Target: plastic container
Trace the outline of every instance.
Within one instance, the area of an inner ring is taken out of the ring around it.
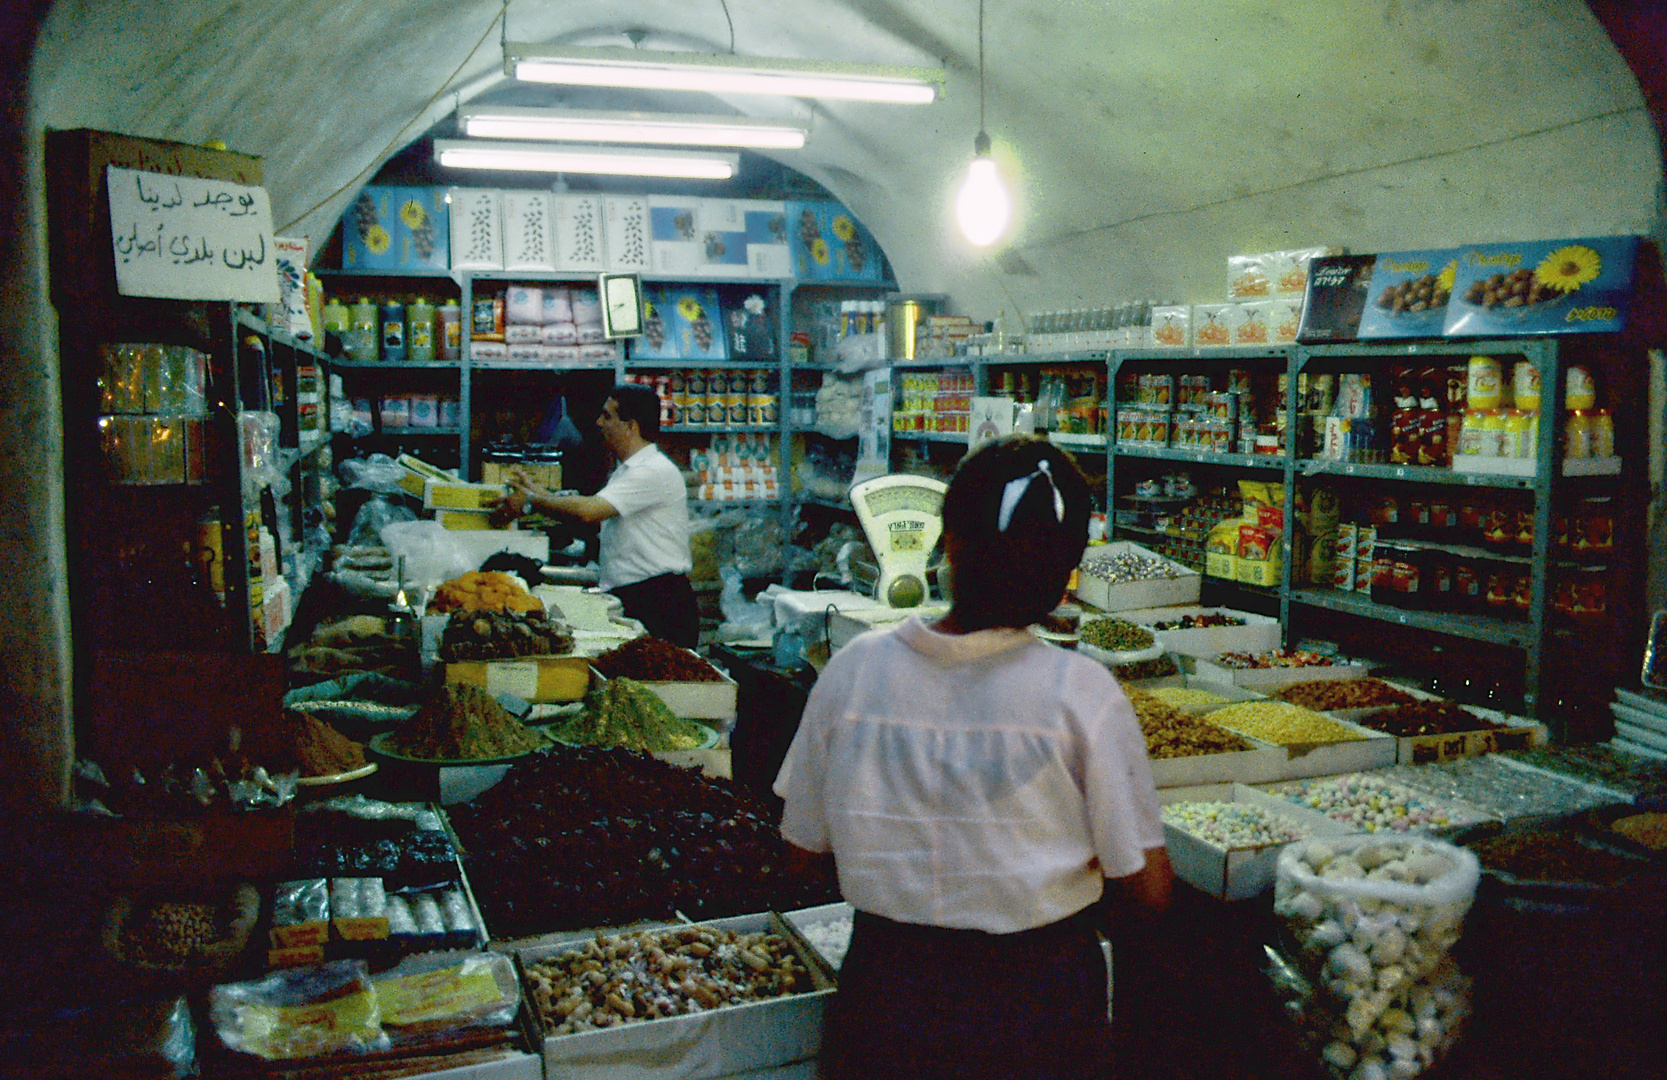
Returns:
[[[415,363],[433,362],[435,356],[435,308],[431,301],[419,296],[409,304],[406,310],[406,326],[405,341],[408,361]]]
[[[1470,409],[1490,410],[1500,407],[1502,394],[1502,375],[1499,361],[1495,357],[1478,355],[1470,357],[1468,364],[1467,404]]]
[[[405,305],[398,301],[389,301],[382,304],[379,309],[379,324],[381,359],[388,363],[402,363],[406,360],[405,313]]]
[[[360,298],[350,309],[350,322],[344,345],[351,359],[363,362],[376,362],[379,357],[379,314],[377,304],[365,298]]]
[[[438,354],[440,359],[454,362],[460,360],[462,335],[461,312],[460,304],[450,301],[437,308],[438,325],[435,337]]]

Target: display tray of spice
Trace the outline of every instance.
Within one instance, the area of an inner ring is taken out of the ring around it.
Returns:
[[[778,810],[733,784],[629,750],[561,747],[515,766],[499,784],[447,812],[463,848],[476,898],[493,940],[522,938],[563,930],[624,926],[640,920],[671,920],[678,911],[696,920],[816,906],[839,899],[836,879],[820,868],[795,869],[777,826]]]
[[[486,689],[466,684],[447,684],[428,702],[424,704],[412,718],[393,730],[372,737],[370,749],[389,758],[441,765],[502,763],[548,748],[552,740],[515,719]]]
[[[694,653],[661,639],[646,636],[633,639],[598,656],[593,663],[594,667],[609,679],[625,678],[645,682],[722,682],[723,676],[712,665]]]
[[[689,750],[717,745],[717,731],[691,719],[680,718],[642,682],[626,678],[614,678],[601,683],[588,692],[581,706],[568,715],[543,729],[552,738],[564,744],[623,748],[654,752]]]

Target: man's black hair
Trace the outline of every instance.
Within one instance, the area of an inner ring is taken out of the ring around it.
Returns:
[[[642,438],[649,441],[656,441],[660,431],[661,406],[659,397],[651,387],[641,384],[621,383],[614,386],[608,396],[616,402],[617,411],[620,421],[636,421]]]

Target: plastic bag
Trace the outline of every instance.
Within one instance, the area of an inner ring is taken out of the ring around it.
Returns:
[[[225,1047],[268,1060],[304,1058],[337,1053],[364,1053],[388,1049],[389,1040],[382,1028],[380,1006],[362,960],[331,962],[274,973],[258,981],[217,985],[209,991],[209,1017]]]
[[[404,558],[404,584],[408,590],[431,589],[474,570],[477,559],[455,539],[457,535],[434,520],[393,521],[379,529],[378,537],[396,559]]]
[[[1465,849],[1424,837],[1361,835],[1316,839],[1289,845],[1281,852],[1277,868],[1274,909],[1291,944],[1291,966],[1304,976],[1313,994],[1299,1016],[1306,1036],[1337,1076],[1409,1079],[1433,1064],[1457,1039],[1468,1012],[1468,983],[1450,957],[1475,894],[1481,872],[1476,857]]]
[[[746,512],[742,515],[735,527],[732,539],[735,565],[743,577],[770,577],[779,574],[782,567],[782,549],[785,542],[779,517],[773,513]]]
[[[391,523],[416,521],[417,516],[410,508],[393,503],[379,496],[373,496],[360,507],[350,528],[346,545],[355,547],[383,546],[380,536],[383,528]]]
[[[742,575],[733,563],[720,569],[723,586],[720,596],[720,609],[725,619],[719,630],[719,636],[722,641],[771,636],[774,629],[774,610],[772,605],[746,599],[742,590]]]
[[[345,486],[349,488],[358,488],[385,494],[404,494],[401,483],[407,471],[392,458],[385,454],[378,453],[362,458],[347,459],[338,464],[338,472]]]
[[[394,1047],[403,1048],[446,1041],[483,1031],[511,1028],[515,1022],[521,994],[513,962],[506,955],[487,953],[420,953],[409,956],[373,979],[385,1028]]]
[[[533,443],[565,449],[577,448],[583,445],[583,435],[570,417],[565,395],[556,395],[551,401],[542,420],[533,437]]]

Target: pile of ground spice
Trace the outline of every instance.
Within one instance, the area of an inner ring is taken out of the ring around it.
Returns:
[[[427,760],[472,760],[510,757],[550,746],[546,737],[529,729],[513,716],[484,688],[461,684],[447,684],[391,735],[388,741],[389,749],[404,756]]]
[[[721,681],[722,675],[701,657],[664,640],[647,636],[634,639],[604,653],[594,661],[595,668],[608,678],[626,678],[650,682],[674,681],[685,682]]]

